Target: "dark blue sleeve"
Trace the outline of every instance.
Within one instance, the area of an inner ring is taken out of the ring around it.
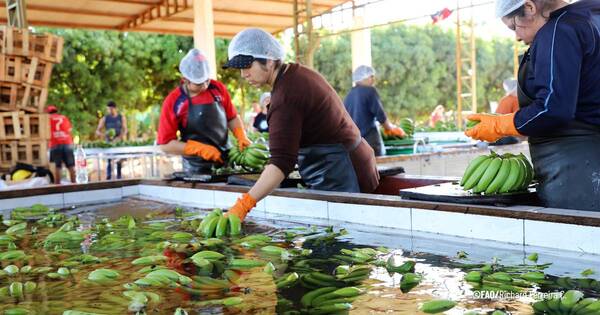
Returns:
[[[561,21],[563,14],[549,24],[550,28],[541,30],[536,39],[536,45],[535,54],[532,58],[534,65],[534,72],[533,93],[534,101],[531,105],[520,109],[515,116],[515,126],[520,133],[529,136],[543,136],[550,130],[561,127],[574,118],[578,99],[581,67],[583,55],[583,49],[574,24]]]
[[[369,101],[370,109],[371,113],[375,116],[378,122],[382,124],[387,120],[387,117],[383,109],[383,105],[382,104],[379,96],[375,88],[372,88],[369,97]]]

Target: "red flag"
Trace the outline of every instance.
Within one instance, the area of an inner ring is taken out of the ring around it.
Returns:
[[[432,21],[433,25],[434,24],[449,17],[452,13],[452,10],[447,9],[449,8],[445,8],[431,15]]]

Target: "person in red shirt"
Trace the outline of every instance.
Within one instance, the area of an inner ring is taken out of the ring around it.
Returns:
[[[71,182],[75,184],[75,172],[74,165],[75,165],[73,149],[72,145],[73,141],[71,133],[72,127],[70,120],[65,116],[58,113],[57,107],[53,105],[49,105],[46,109],[46,112],[50,114],[49,121],[50,119],[51,135],[49,144],[50,152],[50,161],[56,165],[54,180],[55,184],[60,184],[61,182],[62,164],[64,163],[68,169]]]
[[[208,61],[203,53],[197,49],[191,49],[180,62],[179,69],[183,77],[182,84],[169,93],[163,103],[159,124],[157,142],[163,152],[172,154],[183,155],[183,161],[184,171],[194,173],[210,173],[213,166],[223,164],[229,149],[228,138],[228,128],[237,139],[241,151],[251,144],[245,133],[242,122],[233,105],[230,96],[222,82],[210,79],[210,70]],[[178,130],[180,134],[179,140],[177,134]]]

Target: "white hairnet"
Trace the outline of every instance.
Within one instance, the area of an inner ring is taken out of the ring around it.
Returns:
[[[352,81],[355,82],[361,81],[371,76],[375,75],[375,71],[372,67],[364,65],[361,65],[356,68],[352,74]]]
[[[509,14],[525,4],[525,0],[496,0],[496,17],[501,18]]]
[[[270,92],[266,92],[262,94],[261,95],[259,101],[260,105],[264,105],[263,103],[265,100],[266,99],[271,97],[271,93]]]
[[[205,55],[198,49],[194,48],[195,49],[191,49],[181,61],[179,65],[179,69],[184,78],[195,84],[200,84],[208,80],[210,76],[210,70],[209,63]]]
[[[274,60],[284,60],[285,52],[282,46],[270,33],[258,28],[247,28],[234,36],[229,45],[228,50],[228,60],[238,55],[247,55],[256,58],[262,58]]]
[[[503,86],[504,90],[508,93],[514,92],[516,90],[517,86],[517,81],[513,79],[507,79],[503,81]]]

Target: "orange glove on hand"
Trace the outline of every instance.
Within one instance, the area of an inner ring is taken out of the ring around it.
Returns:
[[[465,135],[477,140],[480,140],[490,142],[494,142],[503,137],[508,136],[519,136],[521,135],[516,129],[514,122],[515,113],[503,115],[481,114],[472,114],[467,116],[467,120],[480,121],[476,126],[466,131]]]
[[[242,151],[246,148],[251,144],[251,142],[246,135],[244,129],[240,127],[237,127],[233,129],[233,133],[236,138],[238,142],[238,146],[240,151]]]
[[[227,215],[233,214],[239,217],[241,221],[243,221],[252,208],[256,206],[256,200],[252,196],[247,193],[244,193],[229,210],[226,214]]]
[[[212,145],[203,144],[203,143],[192,140],[188,140],[185,145],[184,150],[184,155],[194,156],[198,156],[205,160],[223,163],[220,151]]]
[[[389,136],[393,136],[400,137],[402,138],[406,136],[406,134],[403,129],[398,127],[394,127],[394,128],[388,130],[384,130],[385,135]]]

